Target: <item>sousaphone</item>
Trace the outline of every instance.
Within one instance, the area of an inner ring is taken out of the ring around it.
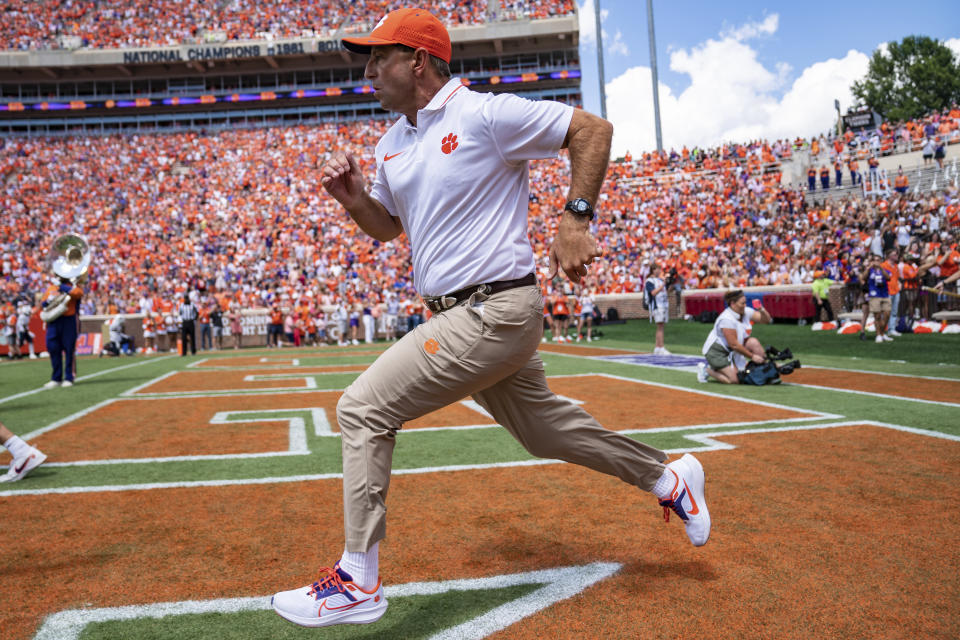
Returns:
[[[74,285],[85,280],[92,257],[89,245],[85,238],[76,234],[69,233],[60,236],[54,242],[51,252],[53,273],[59,277],[71,281]],[[66,310],[70,300],[69,294],[60,293],[48,302],[47,306],[41,312],[41,319],[45,322],[50,322],[61,316]]]

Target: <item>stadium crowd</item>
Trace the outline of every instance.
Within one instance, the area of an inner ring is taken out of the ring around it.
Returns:
[[[330,2],[323,0],[232,0],[214,3],[197,0],[124,0],[106,3],[83,0],[39,0],[27,3],[17,0],[0,0],[0,50],[52,49],[75,46],[66,43],[75,38],[77,46],[102,49],[159,46],[229,40],[278,39],[300,37],[328,37],[342,27],[357,31],[370,30],[381,16],[406,4],[391,0],[365,0],[354,2]],[[479,24],[489,20],[487,0],[429,0],[419,3],[451,26]],[[575,13],[574,0],[504,0],[494,19],[537,19]]]
[[[353,339],[362,331],[364,310],[395,297],[407,308],[419,304],[411,285],[409,251],[405,239],[383,244],[364,236],[319,185],[318,170],[329,153],[342,149],[354,153],[369,176],[375,171],[372,150],[389,123],[372,120],[280,128],[93,137],[6,139],[0,149],[0,301],[6,318],[18,302],[33,302],[49,281],[49,246],[62,232],[80,232],[90,240],[95,256],[81,312],[105,314],[152,311],[164,319],[185,293],[193,291],[202,307],[214,305],[223,313],[257,307],[299,308],[308,317],[325,304],[344,307]],[[893,191],[866,198],[858,193],[821,204],[806,198],[805,188],[781,184],[780,164],[796,151],[796,142],[756,142],[628,156],[611,164],[593,230],[606,253],[584,285],[593,294],[640,292],[653,260],[662,266],[670,289],[812,283],[818,271],[856,288],[863,257],[897,248],[904,281],[948,277],[960,264],[956,235],[960,227],[960,196],[954,186],[929,194]],[[543,281],[548,271],[548,248],[567,194],[568,170],[565,156],[531,165],[530,235]],[[936,115],[939,125],[956,133],[960,112]],[[564,279],[545,284],[548,291],[580,295]],[[923,315],[928,318],[932,307],[917,295]]]

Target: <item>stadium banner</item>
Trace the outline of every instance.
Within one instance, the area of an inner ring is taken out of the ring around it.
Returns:
[[[343,48],[339,40],[321,39],[315,36],[280,40],[255,40],[195,43],[178,45],[123,49],[66,48],[62,49],[0,52],[0,68],[61,67],[84,66],[155,64],[187,64],[193,62],[251,59],[278,56],[297,56],[338,52]]]
[[[122,52],[122,64],[174,63],[181,62],[236,59],[241,58],[258,58],[268,56],[301,55],[332,50],[331,43],[339,47],[340,42],[330,41],[301,40],[284,42],[229,44],[197,45],[167,47],[155,49],[137,49]]]
[[[98,355],[102,349],[103,343],[103,333],[83,333],[78,336],[76,346],[76,355]]]
[[[244,336],[266,336],[269,322],[269,309],[257,309],[255,310],[246,311],[241,314],[241,334]],[[223,335],[226,337],[233,335],[229,326],[229,320],[224,318]],[[267,343],[264,339],[263,344]]]
[[[868,108],[864,108],[856,111],[848,111],[847,115],[843,116],[843,121],[845,129],[857,131],[879,125],[880,120],[876,118],[874,112]]]

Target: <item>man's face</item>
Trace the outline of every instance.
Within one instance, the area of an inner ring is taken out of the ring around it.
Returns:
[[[412,69],[413,57],[413,52],[396,46],[373,46],[365,70],[365,76],[371,83],[374,89],[374,94],[384,109],[389,111],[405,113],[409,104],[415,100],[415,95],[413,90],[414,78]]]

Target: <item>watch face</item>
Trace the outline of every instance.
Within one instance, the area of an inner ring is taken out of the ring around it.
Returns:
[[[579,198],[568,203],[568,208],[570,208],[573,212],[581,214],[589,213],[591,210],[591,206],[585,199]]]

